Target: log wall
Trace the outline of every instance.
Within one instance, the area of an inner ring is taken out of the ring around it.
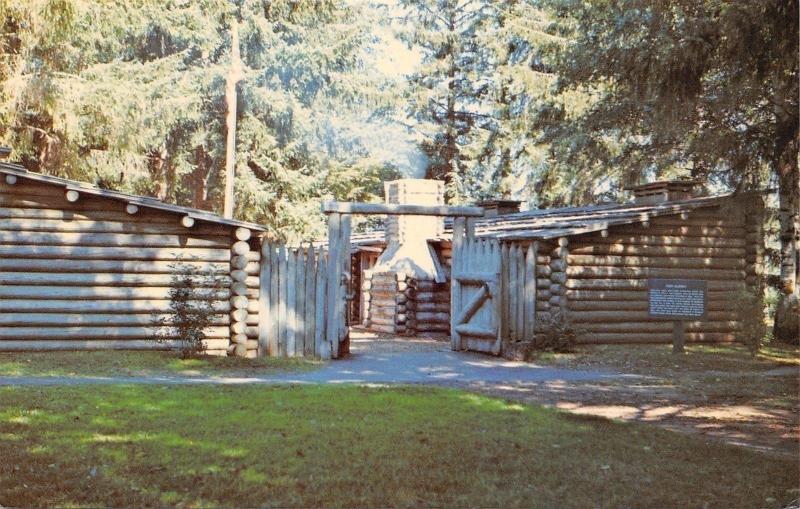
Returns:
[[[647,222],[610,228],[606,234],[600,232],[570,237],[568,243],[557,248],[565,263],[549,264],[553,270],[563,269],[563,295],[570,322],[580,331],[579,341],[586,343],[671,343],[673,324],[669,321],[651,319],[648,315],[647,278],[674,278],[703,279],[708,281],[708,321],[686,322],[687,341],[704,342],[726,342],[735,341],[739,318],[729,311],[731,299],[740,288],[758,286],[756,260],[761,254],[761,241],[755,224],[760,224],[760,218],[742,212],[747,208],[726,205],[698,210],[680,215],[655,218]],[[551,288],[560,283],[551,278]]]
[[[148,349],[175,346],[174,342],[159,344],[152,340],[158,330],[152,323],[169,312],[169,293],[174,263],[178,258],[208,274],[220,276],[224,286],[210,296],[216,313],[207,332],[209,353],[222,355],[229,351],[232,327],[239,334],[240,356],[256,348],[254,324],[257,320],[258,260],[249,253],[249,245],[257,240],[240,241],[234,227],[192,221],[174,213],[131,207],[118,200],[79,194],[77,201],[68,201],[63,188],[31,183],[22,178],[12,185],[0,181],[0,350],[97,349]],[[238,240],[240,249],[248,247],[242,258],[230,251]],[[231,260],[237,265],[232,272]]]

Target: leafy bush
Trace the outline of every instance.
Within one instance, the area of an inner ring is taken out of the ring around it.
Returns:
[[[154,339],[160,343],[167,343],[177,339],[179,351],[182,358],[188,358],[204,354],[206,347],[204,341],[206,337],[204,330],[212,324],[213,317],[217,312],[213,307],[214,297],[222,287],[224,278],[184,262],[180,257],[175,263],[169,264],[172,272],[169,296],[169,314],[164,317],[155,317],[152,324],[159,328]]]
[[[732,309],[739,320],[740,324],[739,330],[737,335],[739,341],[745,345],[754,357],[757,355],[764,343],[767,332],[764,310],[764,302],[760,295],[750,290],[743,289],[734,295],[732,302]]]
[[[577,338],[579,331],[573,328],[566,319],[565,313],[560,310],[556,310],[548,315],[543,315],[537,316],[538,325],[538,329],[534,340],[525,345],[523,352],[523,356],[524,360],[529,361],[534,358],[537,351],[550,351],[560,353],[566,353],[574,351],[577,342]]]

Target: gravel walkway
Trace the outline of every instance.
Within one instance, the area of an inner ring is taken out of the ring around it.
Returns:
[[[55,385],[103,384],[294,384],[358,383],[401,384],[471,385],[475,383],[504,385],[551,381],[583,381],[621,378],[627,375],[595,370],[579,370],[545,367],[527,363],[510,361],[475,353],[450,351],[449,343],[428,339],[393,339],[354,334],[351,344],[352,355],[348,358],[329,362],[320,369],[308,372],[242,377],[190,376],[177,376],[173,375],[138,377],[134,376],[108,377],[87,376],[83,377],[34,377],[30,376],[12,377],[0,377],[0,385],[50,386]]]

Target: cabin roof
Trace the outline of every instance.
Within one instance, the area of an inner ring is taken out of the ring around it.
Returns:
[[[82,194],[100,197],[115,200],[143,208],[158,210],[183,216],[188,216],[196,220],[233,227],[243,227],[257,231],[265,231],[264,227],[254,223],[224,218],[220,215],[199,209],[171,204],[153,198],[110,190],[102,189],[83,182],[57,177],[29,171],[24,167],[18,164],[0,161],[0,175],[12,175],[39,184],[63,188],[65,192],[70,190],[74,190]]]
[[[716,206],[732,196],[731,194],[701,197],[655,204],[605,204],[588,206],[532,210],[477,220],[475,229],[477,237],[492,237],[504,240],[546,240],[600,231],[614,226],[640,223],[651,218],[663,216],[675,215],[701,208]],[[380,244],[385,242],[384,233],[381,229],[367,232],[351,234],[352,245]],[[446,220],[444,234],[440,237],[432,240],[448,240],[452,238],[452,220]]]

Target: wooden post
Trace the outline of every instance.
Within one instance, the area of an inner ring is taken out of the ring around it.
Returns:
[[[462,265],[462,257],[464,254],[464,247],[466,224],[466,219],[463,217],[455,217],[453,225],[452,256],[451,279],[451,325],[450,329],[451,339],[451,349],[456,350],[461,350],[461,341],[460,336],[456,329],[457,324],[456,318],[460,311],[461,305],[461,291],[460,284],[455,276],[460,272]]]
[[[336,356],[338,357],[349,353],[349,327],[347,319],[348,296],[351,278],[350,245],[351,223],[351,214],[346,214],[341,217],[340,226],[340,257],[339,261],[340,273],[338,290],[337,311],[338,332],[337,339]]]
[[[681,355],[684,353],[685,337],[685,322],[682,320],[675,320],[673,323],[673,348],[672,353],[676,355]]]
[[[339,328],[337,306],[342,275],[341,252],[341,224],[342,214],[332,212],[328,217],[328,229],[329,247],[327,265],[327,286],[325,304],[325,318],[326,322],[325,333],[325,340],[329,346],[330,357],[336,358],[338,354],[338,340]]]
[[[258,326],[258,348],[257,357],[264,357],[268,355],[269,351],[269,344],[272,317],[270,312],[271,278],[271,256],[272,250],[269,241],[264,241],[261,251],[260,269],[259,276],[260,283],[259,287]]]

